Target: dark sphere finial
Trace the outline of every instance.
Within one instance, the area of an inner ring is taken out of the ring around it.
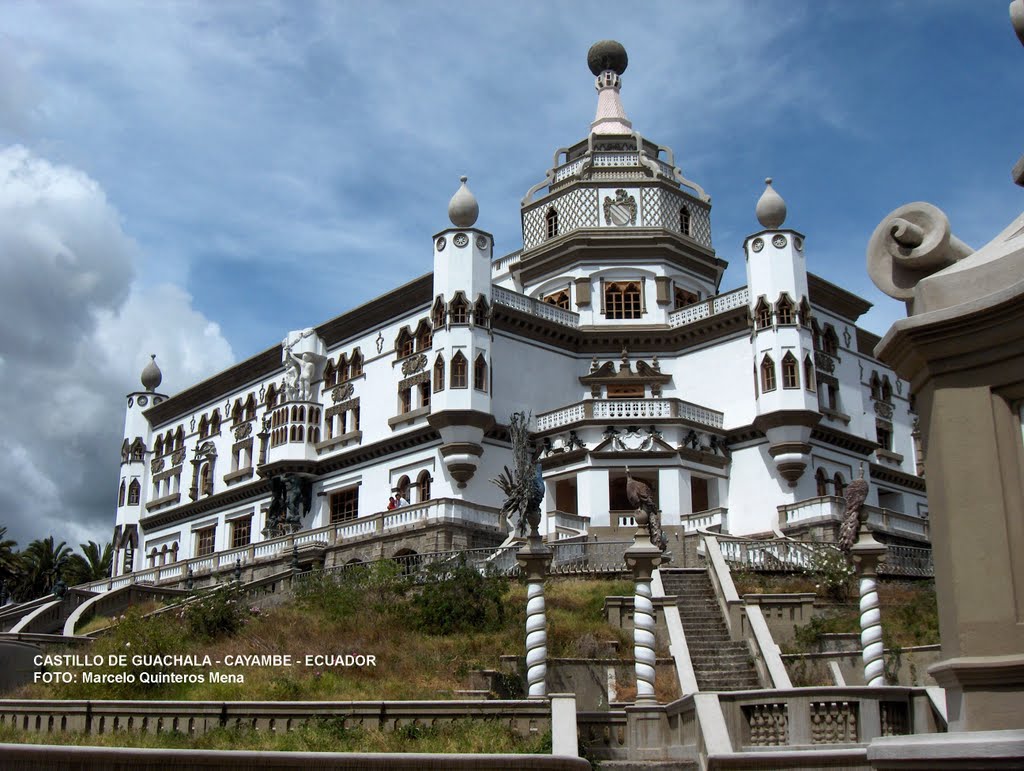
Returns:
[[[591,72],[596,76],[607,70],[611,70],[620,75],[625,71],[628,65],[628,57],[625,49],[620,42],[612,40],[601,40],[592,45],[588,52],[587,61]]]

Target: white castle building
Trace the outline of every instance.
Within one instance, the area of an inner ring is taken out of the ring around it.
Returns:
[[[628,60],[620,44],[603,40],[587,56],[598,92],[596,116],[584,138],[556,151],[551,166],[521,200],[522,249],[499,257],[465,180],[449,203],[449,221],[432,238],[433,270],[380,297],[311,328],[290,333],[267,350],[171,397],[159,393],[160,371],[152,361],[142,373],[143,390],[128,395],[115,530],[115,574],[187,564],[198,575],[290,553],[330,563],[499,544],[507,535],[498,488],[489,481],[512,462],[507,427],[511,412],[532,412],[546,488],[544,531],[550,539],[583,534],[605,539],[634,532],[625,490],[625,468],[654,488],[670,543],[701,526],[735,534],[781,533],[821,538],[841,517],[843,486],[862,471],[871,482],[870,521],[889,541],[927,541],[927,512],[908,386],[871,355],[877,338],[856,325],[871,304],[813,273],[813,240],[786,225],[786,206],[769,182],[755,209],[760,226],[743,241],[747,285],[725,291],[719,285],[727,263],[713,249],[710,197],[678,169],[672,151],[635,131],[620,101],[620,79]],[[390,495],[401,495],[409,505],[387,510]]]

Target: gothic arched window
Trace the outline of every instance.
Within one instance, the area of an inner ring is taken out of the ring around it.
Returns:
[[[139,504],[141,495],[141,486],[137,479],[133,479],[128,488],[127,505],[133,506]]]
[[[811,357],[806,355],[803,363],[805,387],[807,391],[816,392],[816,380],[813,363]]]
[[[764,297],[760,297],[755,307],[755,321],[757,329],[769,328],[772,323],[772,310],[770,305]]]
[[[435,360],[433,371],[433,390],[436,392],[444,390],[445,386],[445,363],[443,355],[439,353]]]
[[[682,206],[679,211],[680,223],[680,232],[687,236],[691,235],[690,222],[691,219],[688,207]]]
[[[789,350],[782,359],[782,380],[784,389],[797,389],[800,387],[799,376],[799,366],[797,360]]]
[[[792,301],[784,292],[780,297],[776,304],[776,316],[778,325],[792,325],[794,322],[794,306]]]
[[[118,506],[124,506],[126,498],[126,485],[123,479],[120,484],[118,495]]]
[[[349,361],[349,378],[355,378],[361,376],[363,373],[363,358],[358,347],[353,352],[351,359]]]
[[[548,238],[552,238],[558,235],[558,212],[552,207],[547,212],[545,216],[547,235]]]
[[[464,295],[462,292],[458,292],[451,302],[449,308],[449,321],[452,325],[469,323],[469,307]]]
[[[451,363],[451,388],[468,388],[468,364],[467,360],[461,351],[457,351],[453,357]]]
[[[482,353],[477,356],[474,365],[474,389],[485,392],[488,390],[487,385],[487,363]]]
[[[761,388],[762,392],[769,392],[776,390],[776,374],[774,362],[770,355],[765,355],[760,366],[761,380]]]

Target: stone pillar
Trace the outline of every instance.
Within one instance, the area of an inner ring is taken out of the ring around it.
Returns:
[[[625,562],[633,573],[636,585],[634,600],[634,652],[637,694],[636,703],[655,703],[655,618],[652,600],[651,582],[653,571],[663,560],[662,552],[651,541],[647,526],[647,514],[639,509],[636,513],[637,528],[633,543],[625,552]]]
[[[545,547],[534,526],[533,534],[517,554],[517,561],[525,573],[527,582],[526,654],[528,693],[529,698],[546,698],[546,612],[543,588],[548,566],[552,558],[551,550]]]
[[[1024,213],[986,246],[974,253],[951,235],[949,223],[942,211],[926,203],[912,203],[895,210],[879,224],[868,246],[868,270],[877,286],[893,297],[906,301],[910,317],[896,322],[876,348],[876,355],[910,383],[919,414],[926,469],[943,660],[929,671],[946,690],[949,729],[953,732],[1019,728],[1024,710],[1024,451],[1019,410],[1024,400]]]
[[[859,575],[860,616],[861,638],[865,683],[869,686],[885,686],[881,619],[877,585],[877,565],[885,559],[886,547],[875,540],[866,525],[866,513],[862,509],[859,538],[850,550]]]

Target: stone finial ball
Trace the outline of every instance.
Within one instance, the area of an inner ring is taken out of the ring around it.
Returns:
[[[468,228],[474,226],[479,214],[479,206],[475,197],[466,185],[468,179],[465,175],[460,177],[461,185],[449,202],[448,212],[450,220],[455,227]]]
[[[601,40],[592,45],[587,56],[588,65],[592,73],[596,76],[607,70],[611,70],[620,75],[626,70],[628,63],[628,57],[625,49],[619,42],[612,40]]]
[[[756,206],[755,212],[758,220],[764,228],[772,230],[780,228],[786,219],[787,209],[785,202],[772,186],[772,178],[768,177],[765,181],[766,187]]]
[[[161,371],[155,362],[155,354],[151,356],[151,361],[146,365],[141,374],[141,381],[144,388],[149,391],[154,391],[162,383],[162,375]]]

